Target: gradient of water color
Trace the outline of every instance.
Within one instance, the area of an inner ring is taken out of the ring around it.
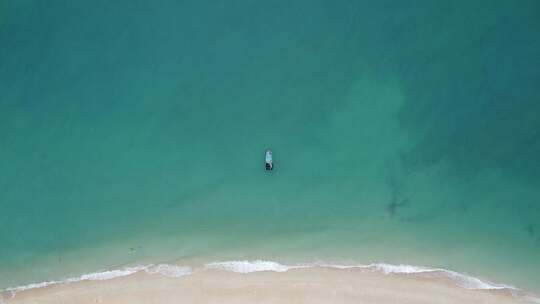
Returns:
[[[537,1],[315,1],[159,1],[24,1],[0,1],[0,288],[56,279],[124,264],[198,257],[206,260],[256,258],[284,261],[387,262],[446,268],[540,292],[540,68],[540,8]],[[264,172],[264,149],[273,149],[275,169],[272,173]]]

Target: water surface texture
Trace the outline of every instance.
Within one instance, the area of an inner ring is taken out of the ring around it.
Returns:
[[[205,256],[209,259],[254,257],[278,260],[384,262],[444,267],[540,292],[540,6],[538,1],[158,1],[0,1],[0,288],[58,278],[122,264]],[[264,149],[274,150],[274,172],[264,172]]]

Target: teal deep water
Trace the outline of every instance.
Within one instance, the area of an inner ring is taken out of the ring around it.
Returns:
[[[140,261],[201,257],[212,259],[262,258],[280,260],[377,261],[443,267],[540,292],[540,4],[536,1],[222,1],[0,1],[0,287],[13,286]],[[264,150],[269,147],[274,150],[275,172],[264,172]]]

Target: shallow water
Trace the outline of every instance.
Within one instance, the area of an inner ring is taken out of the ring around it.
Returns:
[[[357,1],[273,1],[266,3],[235,1],[219,4],[202,1],[163,1],[160,5],[134,2],[6,1],[0,3],[0,232],[0,288],[92,271],[120,264],[205,256],[209,259],[253,257],[300,261],[318,260],[403,263],[447,268],[534,290],[540,291],[540,156],[540,89],[539,5],[533,1],[486,1],[441,3],[431,1],[362,3]],[[275,171],[264,172],[264,150],[269,147],[274,151]]]

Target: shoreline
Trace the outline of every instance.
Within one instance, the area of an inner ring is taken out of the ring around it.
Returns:
[[[252,296],[259,293],[265,298],[277,302],[291,300],[303,302],[297,298],[315,295],[323,302],[334,299],[346,303],[361,300],[376,300],[376,303],[444,303],[477,303],[485,300],[491,303],[540,303],[540,297],[508,285],[493,283],[449,270],[408,265],[397,265],[381,263],[364,265],[308,264],[286,265],[271,261],[254,260],[256,261],[233,261],[215,262],[199,265],[151,264],[102,271],[65,279],[31,284],[3,289],[0,293],[0,303],[24,303],[28,301],[35,303],[53,303],[59,301],[85,303],[129,303],[134,301],[133,295],[143,299],[151,294],[157,297],[155,303],[168,303],[173,300],[166,295],[172,294],[195,301],[214,302],[220,298],[211,298],[206,294],[209,287],[214,295],[222,294],[224,302],[242,303],[258,300]],[[279,294],[288,294],[287,298],[280,299]],[[145,288],[140,291],[137,286]]]

